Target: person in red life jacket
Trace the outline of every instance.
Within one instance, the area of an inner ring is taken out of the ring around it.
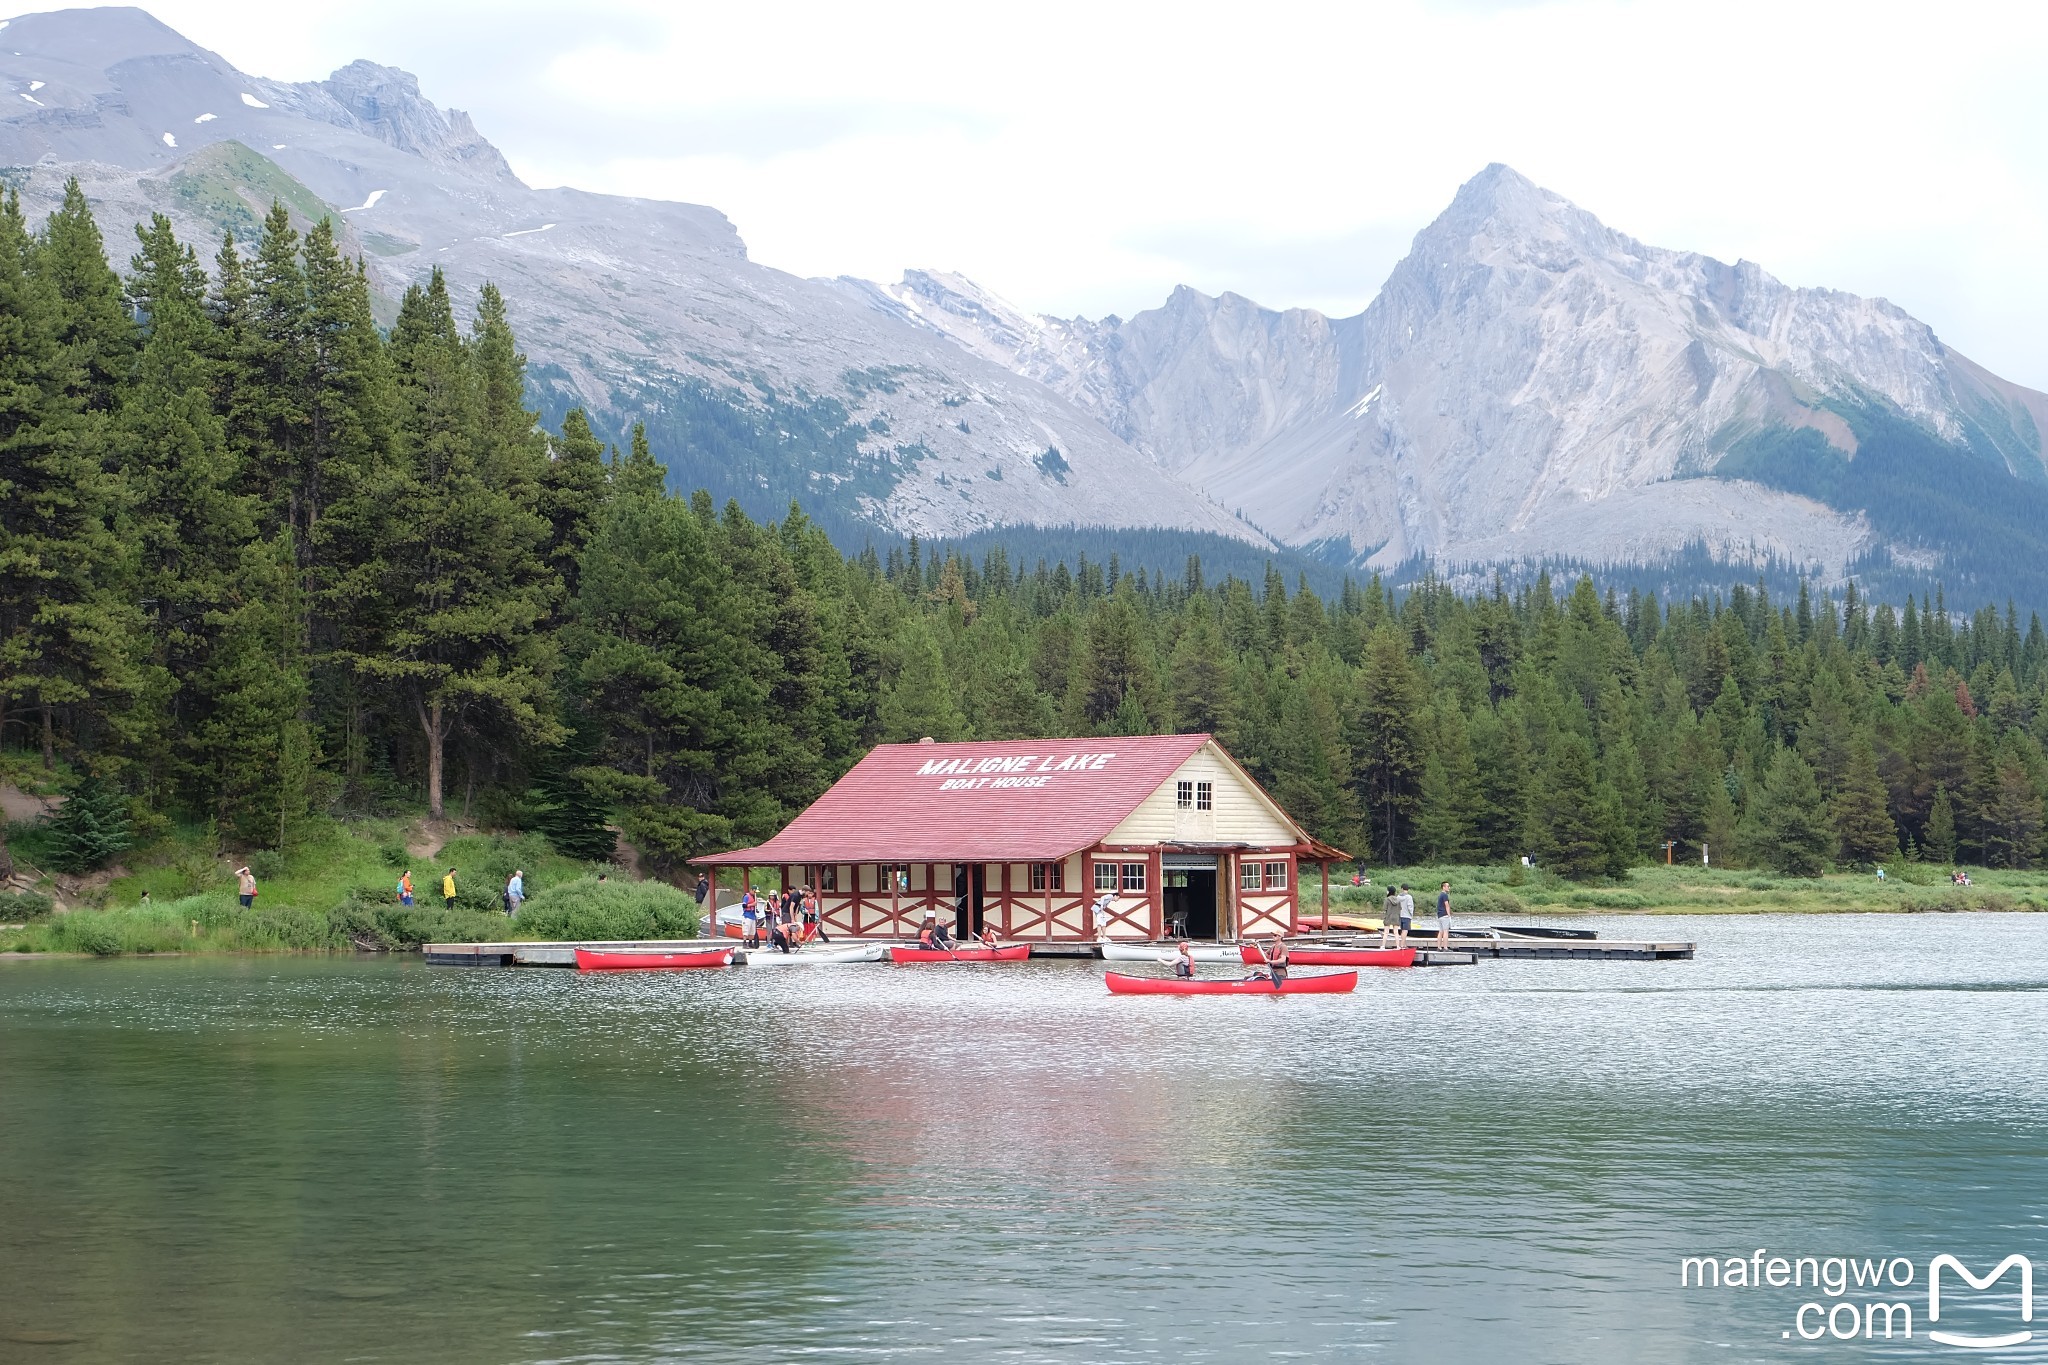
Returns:
[[[993,925],[985,922],[983,928],[978,936],[979,942],[990,949],[1000,948],[1002,941],[1001,935]]]
[[[950,951],[952,946],[943,929],[939,924],[934,911],[927,911],[917,938],[917,947],[931,951]]]
[[[1253,943],[1262,960],[1263,966],[1252,974],[1251,980],[1271,979],[1278,989],[1284,986],[1289,966],[1287,950],[1282,938],[1275,934],[1266,945],[1259,945],[1255,939]]]
[[[1193,979],[1196,975],[1192,941],[1183,939],[1179,944],[1173,966],[1175,977],[1185,979]]]

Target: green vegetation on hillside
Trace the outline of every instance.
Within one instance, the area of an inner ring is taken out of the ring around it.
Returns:
[[[327,204],[275,162],[239,142],[230,140],[210,145],[188,156],[164,182],[173,198],[187,212],[247,241],[260,232],[265,204],[284,204],[300,223],[316,223],[333,212]]]

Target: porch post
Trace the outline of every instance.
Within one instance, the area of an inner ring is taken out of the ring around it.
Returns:
[[[1326,858],[1320,865],[1321,869],[1322,926],[1326,933],[1330,928],[1330,897],[1329,864]]]

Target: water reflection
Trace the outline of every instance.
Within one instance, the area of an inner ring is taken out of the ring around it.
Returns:
[[[33,1179],[0,1182],[0,1339],[50,1361],[216,1359],[539,1361],[901,1356],[1061,1361],[1247,1358],[1604,1361],[1791,1358],[1790,1295],[1679,1292],[1677,1257],[1775,1247],[1797,1254],[2030,1251],[2043,1260],[2041,988],[2048,987],[2048,922],[2025,917],[1655,920],[1656,936],[1700,939],[1695,963],[1488,963],[1472,969],[1369,974],[1358,997],[1273,1000],[1110,999],[1094,966],[855,968],[646,976],[432,971],[410,964],[293,959],[0,965],[0,1152]]]

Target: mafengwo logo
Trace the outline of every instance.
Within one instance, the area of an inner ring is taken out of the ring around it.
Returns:
[[[1967,1350],[1991,1351],[2023,1345],[2033,1340],[2033,1265],[2025,1255],[2010,1254],[1981,1276],[1952,1253],[1936,1254],[1922,1269],[1907,1257],[1778,1257],[1759,1247],[1750,1257],[1681,1257],[1682,1289],[1808,1290],[1818,1296],[1788,1308],[1789,1323],[1780,1337],[1808,1341],[1909,1341],[1915,1339],[1917,1288],[1924,1285],[1924,1314],[1918,1322],[1928,1342]],[[1997,1291],[1994,1303],[1958,1303],[1962,1285],[1976,1291]],[[1970,1326],[2006,1326],[2007,1331],[1955,1331],[1958,1307],[1965,1309]],[[1999,1285],[2017,1270],[2017,1297]],[[1942,1328],[1946,1278],[1951,1327]]]

